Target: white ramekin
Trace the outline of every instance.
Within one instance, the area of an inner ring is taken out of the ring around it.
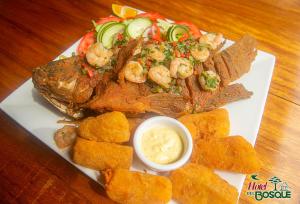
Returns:
[[[178,168],[182,166],[188,161],[190,157],[192,152],[193,144],[192,137],[188,129],[181,123],[177,120],[169,117],[161,116],[157,116],[146,120],[138,126],[138,127],[135,132],[133,140],[133,145],[136,153],[139,159],[145,164],[153,170],[160,172],[166,171],[170,171]],[[162,125],[168,126],[172,128],[173,128],[181,135],[183,144],[184,146],[184,150],[180,158],[174,162],[169,164],[160,164],[153,162],[146,158],[141,148],[141,139],[143,135],[143,133],[153,127],[157,126],[161,126]]]

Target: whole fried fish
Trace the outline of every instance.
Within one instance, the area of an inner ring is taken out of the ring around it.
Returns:
[[[115,51],[112,57],[115,61],[108,66],[101,67],[96,69],[87,67],[86,59],[78,56],[74,56],[66,59],[55,61],[43,66],[34,69],[32,78],[35,88],[39,91],[41,95],[61,111],[75,118],[81,118],[87,115],[84,112],[89,111],[99,113],[107,111],[118,111],[126,113],[128,115],[138,115],[150,112],[173,117],[179,117],[185,114],[212,110],[231,102],[248,98],[253,94],[241,84],[235,84],[229,85],[229,83],[237,79],[249,71],[252,62],[256,55],[256,41],[251,36],[246,35],[230,47],[220,52],[212,51],[207,59],[203,62],[196,63],[194,67],[194,72],[190,72],[187,78],[174,74],[171,67],[170,69],[171,75],[175,77],[171,81],[163,79],[159,82],[150,74],[159,74],[148,71],[148,77],[142,75],[136,79],[131,75],[126,75],[126,68],[129,62],[137,63],[144,54],[152,59],[152,64],[156,63],[158,67],[155,71],[166,71],[158,60],[162,59],[165,67],[172,66],[169,61],[164,60],[171,55],[166,53],[163,57],[158,51],[143,53],[151,44],[151,42],[144,43],[140,40],[132,40],[125,46]],[[214,91],[205,91],[199,82],[200,74],[204,71],[213,71],[220,77],[220,86]],[[162,46],[156,42],[151,45],[157,47]],[[144,60],[140,63],[146,66],[148,62]],[[180,59],[181,61],[185,63],[187,59]],[[87,69],[89,74],[85,74]]]

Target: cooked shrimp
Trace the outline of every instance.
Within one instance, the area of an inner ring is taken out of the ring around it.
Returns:
[[[149,57],[157,61],[158,62],[162,62],[165,58],[165,56],[161,48],[163,48],[152,44],[151,45],[147,45],[149,46],[145,47],[149,49]]]
[[[199,82],[202,88],[207,91],[215,91],[219,86],[221,80],[220,79],[219,75],[213,71],[209,70],[207,71],[203,71],[199,77]]]
[[[76,127],[74,126],[66,125],[62,128],[57,130],[54,136],[54,138],[56,145],[60,148],[65,148],[72,145],[74,142],[76,138]]]
[[[223,39],[223,35],[219,33],[217,34],[212,33],[208,33],[206,34],[201,36],[200,41],[198,42],[203,43],[210,45],[212,49],[215,49],[222,43]]]
[[[139,40],[136,46],[133,51],[133,56],[140,54],[142,50],[143,41],[141,40]]]
[[[113,53],[113,51],[109,49],[104,48],[102,44],[100,43],[95,43],[90,47],[86,53],[86,58],[88,63],[93,66],[100,67],[104,66],[105,65],[109,62],[111,57],[112,57]]]
[[[170,73],[171,77],[176,78],[180,77],[178,78],[184,79],[192,75],[193,73],[193,67],[189,60],[185,58],[176,58],[172,60],[170,66]]]
[[[142,83],[146,81],[146,73],[143,68],[141,64],[139,62],[133,61],[129,61],[124,68],[124,75],[126,80],[136,83]]]
[[[191,55],[197,60],[201,62],[203,62],[207,60],[210,54],[209,50],[205,47],[195,47],[191,49]]]
[[[148,75],[151,80],[165,88],[169,88],[170,86],[171,79],[170,72],[168,68],[162,65],[158,65],[158,66],[153,67],[149,69]]]

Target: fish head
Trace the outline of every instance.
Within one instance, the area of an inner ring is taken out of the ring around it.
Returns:
[[[95,88],[100,79],[100,75],[96,73],[91,77],[84,73],[82,67],[84,60],[78,56],[75,56],[68,58],[51,62],[45,65],[33,69],[32,81],[33,81],[35,87],[44,98],[61,111],[73,117],[77,118],[81,116],[81,106],[88,101],[89,101],[93,94]]]

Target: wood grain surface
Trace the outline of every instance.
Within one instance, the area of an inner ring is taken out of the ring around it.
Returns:
[[[292,199],[286,200],[264,200],[259,203],[300,203],[300,84],[300,2],[296,0],[235,0],[161,1],[119,1],[120,4],[126,4],[147,11],[156,11],[171,19],[191,21],[203,30],[223,33],[228,38],[234,40],[249,32],[260,42],[258,48],[276,55],[276,65],[257,141],[256,148],[264,163],[263,167],[259,174],[260,178],[265,179],[276,176],[288,183],[292,193]],[[34,0],[0,0],[0,102],[30,77],[32,68],[49,62],[80,38],[91,26],[91,19],[108,16],[111,12],[111,4],[116,2],[109,0],[96,0],[92,1],[76,0],[63,1],[47,0],[42,1]],[[45,145],[33,137],[0,110],[0,203],[113,203],[106,197],[102,188],[52,151]],[[247,177],[239,203],[255,203],[254,199],[245,194],[249,178]]]

